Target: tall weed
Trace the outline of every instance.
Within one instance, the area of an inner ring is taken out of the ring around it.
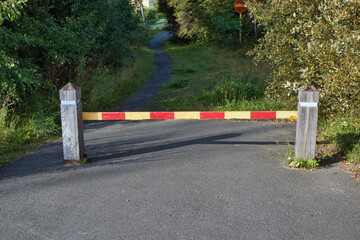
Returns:
[[[0,113],[0,167],[10,163],[16,158],[27,152],[35,150],[38,143],[59,136],[60,132],[59,117],[59,110],[60,103],[55,97],[43,94],[39,94],[35,95],[32,95],[28,102],[18,106],[17,108],[10,109],[5,106],[1,106]],[[35,144],[30,147],[28,145],[30,144]]]
[[[252,77],[246,74],[238,76],[226,76],[220,79],[219,83],[211,89],[200,96],[199,100],[204,102],[204,104],[209,104],[219,106],[225,105],[231,102],[237,102],[245,100],[250,101],[248,100],[253,100],[261,98],[263,96],[263,92],[260,88],[259,83],[255,81]]]
[[[332,142],[334,148],[341,153],[344,154],[347,159],[355,163],[360,163],[360,121],[359,117],[350,115],[346,116],[342,115],[343,116],[334,116],[330,119],[327,119],[320,123],[319,127],[320,133],[321,131],[320,137]]]

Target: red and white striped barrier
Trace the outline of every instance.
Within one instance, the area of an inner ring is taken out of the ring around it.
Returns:
[[[297,116],[297,111],[230,111],[216,112],[196,111],[191,112],[83,112],[83,120],[169,120],[173,119],[192,120],[209,120],[213,119],[236,120],[244,120],[267,119],[283,119],[296,120]]]

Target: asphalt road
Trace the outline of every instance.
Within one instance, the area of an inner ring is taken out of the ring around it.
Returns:
[[[171,120],[167,121],[136,121],[90,122],[85,125],[85,147],[90,163],[79,167],[62,166],[62,144],[59,140],[9,166],[0,169],[0,239],[62,239],[66,240],[89,239],[205,239],[353,239],[360,239],[360,193],[358,184],[353,181],[350,174],[341,170],[339,163],[329,163],[324,169],[315,171],[292,170],[283,167],[280,161],[288,144],[295,140],[295,124],[229,121],[198,121]]]
[[[338,163],[328,165],[325,169],[311,172],[283,168],[280,160],[287,143],[294,140],[294,124],[218,121],[173,121],[120,122],[95,122],[85,125],[86,152],[91,160],[88,165],[77,167],[65,167],[61,165],[62,156],[61,142],[57,141],[12,165],[0,169],[0,235],[2,240],[9,239],[290,239],[359,239],[360,224],[359,187],[352,179],[349,173],[340,170]]]

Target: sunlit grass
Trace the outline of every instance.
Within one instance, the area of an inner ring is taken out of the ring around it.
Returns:
[[[81,85],[83,97],[83,111],[105,111],[106,109],[120,104],[123,99],[135,91],[148,79],[152,72],[154,64],[154,55],[152,51],[146,48],[138,50],[135,55],[135,61],[131,61],[125,64],[122,68],[113,70],[111,71],[107,69],[103,71],[96,73],[88,80]]]
[[[246,43],[238,48],[223,48],[212,46],[204,46],[193,44],[178,44],[167,42],[165,48],[169,54],[173,62],[173,68],[170,73],[172,79],[163,85],[163,90],[155,104],[162,110],[270,110],[283,110],[288,109],[284,104],[277,102],[269,102],[263,99],[267,78],[272,71],[271,66],[264,62],[255,65],[252,58],[246,54],[252,43]]]
[[[9,110],[4,106],[0,108],[0,167],[8,164],[25,154],[33,152],[45,142],[58,137],[60,133],[60,127],[59,122],[60,115],[58,109],[60,105],[60,101],[51,94],[47,95],[39,95],[30,97],[27,103],[20,106],[18,110],[13,109]]]

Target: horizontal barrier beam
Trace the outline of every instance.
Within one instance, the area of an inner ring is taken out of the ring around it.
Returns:
[[[297,120],[297,111],[234,111],[212,112],[206,112],[194,111],[192,112],[83,112],[83,120],[168,120],[172,119],[191,120],[209,120],[214,119],[237,120],[244,120],[267,119],[282,119]]]

